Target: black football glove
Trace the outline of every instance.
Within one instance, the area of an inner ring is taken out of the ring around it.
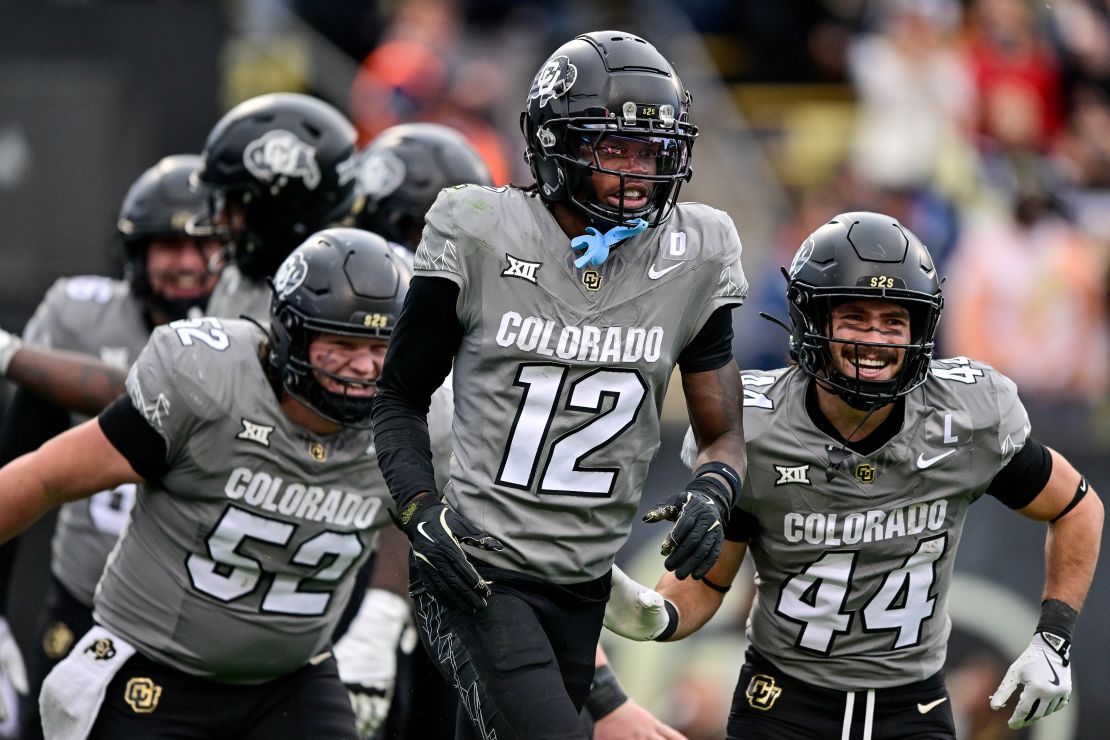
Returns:
[[[410,540],[418,567],[433,594],[458,609],[471,613],[486,606],[486,599],[492,594],[487,583],[468,560],[460,543],[487,551],[504,549],[502,543],[492,536],[478,529],[475,525],[434,496],[426,495],[416,498],[404,508],[399,518],[400,526]]]
[[[662,543],[661,552],[666,558],[664,565],[679,579],[690,577],[701,579],[715,563],[722,549],[725,537],[724,526],[727,522],[729,494],[725,484],[708,476],[701,476],[690,481],[684,490],[648,511],[643,518],[644,523],[653,523],[666,520],[676,522]]]

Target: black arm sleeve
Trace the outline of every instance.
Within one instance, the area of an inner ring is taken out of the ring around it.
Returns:
[[[677,359],[681,372],[686,373],[705,372],[715,370],[727,364],[733,357],[732,347],[733,333],[731,310],[734,306],[722,306],[713,312],[694,339],[684,347]]]
[[[437,490],[435,481],[427,419],[431,396],[449,374],[454,356],[464,334],[455,309],[459,288],[448,279],[421,276],[413,278],[401,313],[392,333],[372,412],[375,445],[379,464],[391,493],[400,510],[412,498],[421,492]]]
[[[1048,448],[1030,437],[1021,449],[1013,457],[1006,466],[997,473],[987,489],[987,493],[997,498],[1008,507],[1015,510],[1023,508],[1031,503],[1044,488],[1052,472],[1053,464]]]
[[[127,395],[121,395],[98,416],[99,424],[104,434],[111,443],[129,462],[134,470],[147,480],[157,480],[168,470],[167,455],[167,448],[164,440],[136,409]]]

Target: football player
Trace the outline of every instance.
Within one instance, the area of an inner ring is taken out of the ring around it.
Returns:
[[[58,349],[82,358],[81,367],[88,367],[85,356],[95,357],[124,373],[143,347],[154,327],[191,315],[200,316],[216,281],[219,246],[215,239],[186,234],[185,225],[205,207],[201,198],[190,189],[188,178],[200,159],[195,155],[166,156],[134,181],[123,201],[116,227],[125,258],[125,280],[88,276],[62,278],[50,289],[24,330],[24,338],[38,348],[24,353],[5,372],[11,381],[34,380],[18,388],[0,426],[0,461],[10,461],[88,417],[66,411],[66,388],[81,392],[83,383],[58,379],[65,371],[66,361],[57,359]],[[29,690],[23,703],[23,738],[41,736],[37,707],[38,688],[49,669],[68,652],[74,640],[92,626],[92,594],[107,557],[128,514],[135,487],[126,485],[62,506],[54,533],[45,611],[41,616],[29,657]],[[120,389],[113,382],[89,387],[87,398]],[[20,346],[13,337],[8,346]],[[7,572],[0,579],[6,585]]]
[[[747,551],[755,560],[757,596],[748,625],[749,650],[737,685],[728,724],[729,738],[956,738],[942,670],[950,626],[947,605],[955,557],[968,507],[986,493],[1033,520],[1048,522],[1042,613],[1028,649],[1013,663],[990,703],[1000,710],[1021,686],[1009,723],[1016,730],[1065,707],[1071,691],[1072,632],[1096,568],[1104,508],[1088,482],[1063,456],[1030,437],[1030,422],[1013,383],[991,367],[968,358],[934,359],[934,334],[942,309],[941,283],[925,244],[893,218],[875,213],[845,213],[820,227],[800,247],[789,270],[790,352],[796,364],[775,371],[745,373],[744,409],[749,468],[721,558],[700,582],[680,581],[665,573],[655,593],[620,575],[606,624],[634,639],[680,639],[697,629],[716,612]],[[694,441],[688,433],[683,460],[693,461]]]
[[[270,296],[266,281],[294,248],[310,234],[326,227],[350,225],[358,204],[357,183],[356,131],[350,122],[333,106],[314,97],[293,93],[272,93],[250,99],[229,110],[210,130],[193,183],[208,195],[208,216],[227,245],[228,262],[209,303],[209,315],[232,317],[248,315],[263,323],[267,320]]]
[[[390,348],[373,414],[379,458],[414,553],[410,575],[420,638],[460,697],[459,736],[583,737],[578,715],[594,674],[595,652],[616,552],[627,538],[650,461],[659,445],[659,417],[667,383],[677,362],[699,445],[699,469],[668,515],[677,521],[665,542],[666,565],[681,578],[700,578],[715,561],[744,467],[740,377],[731,353],[731,311],[746,295],[739,240],[728,215],[699,204],[677,204],[679,188],[690,177],[690,152],[695,136],[687,93],[671,64],[648,42],[621,31],[584,34],[559,48],[542,66],[530,89],[521,125],[536,183],[529,188],[468,186],[443,190],[431,210],[415,259],[417,275]],[[453,477],[443,500],[435,495],[424,419],[430,395],[452,369],[456,394]]]
[[[427,213],[442,189],[467,184],[492,186],[492,178],[480,154],[455,129],[436,123],[411,123],[392,126],[376,136],[361,154],[358,183],[364,202],[354,224],[383,236],[410,253],[417,249]],[[340,675],[352,689],[352,695],[361,728],[378,729],[376,718],[388,705],[388,721],[378,731],[380,737],[445,737],[453,735],[457,702],[452,688],[446,684],[423,648],[409,651],[401,654],[392,705],[388,693],[358,691],[361,686],[383,683],[371,679],[372,669],[360,676],[361,660],[339,658]],[[594,724],[595,737],[605,736],[610,727],[620,727],[622,732],[643,728],[666,738],[679,737],[620,691],[601,690],[591,694],[596,699],[585,706]],[[377,643],[370,628],[348,642]],[[392,629],[388,621],[376,620],[367,624],[380,629]],[[363,622],[354,623],[352,632],[359,632]],[[602,654],[598,665],[608,665]]]
[[[409,272],[383,239],[358,229],[333,229],[314,234],[289,256],[275,275],[268,329],[249,321],[209,318],[181,321],[156,329],[128,375],[127,392],[104,412],[0,470],[0,537],[11,537],[52,506],[126,483],[139,485],[130,520],[93,596],[95,625],[47,678],[40,699],[47,737],[126,737],[167,734],[207,737],[357,737],[350,701],[337,675],[329,643],[360,563],[372,550],[378,529],[387,522],[389,499],[377,467],[368,415],[386,346],[408,285]],[[446,427],[451,391],[443,387],[432,404],[437,466],[450,456]]]

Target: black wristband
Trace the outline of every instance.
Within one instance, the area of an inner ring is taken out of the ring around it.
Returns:
[[[700,580],[701,583],[713,590],[723,594],[727,593],[730,590],[731,586],[723,586],[712,581],[704,576]]]
[[[1049,599],[1042,602],[1040,618],[1036,628],[1036,632],[1047,632],[1063,638],[1069,642],[1073,640],[1073,633],[1078,616],[1078,612],[1068,604],[1058,599]]]
[[[679,614],[674,604],[669,600],[664,599],[664,607],[668,616],[668,623],[666,628],[659,635],[654,638],[654,641],[663,642],[667,641],[676,631],[679,625]]]
[[[730,497],[727,502],[730,509],[737,504],[742,486],[742,480],[740,476],[730,465],[717,461],[710,461],[698,467],[694,472],[693,478],[697,479],[707,474],[712,473],[724,479],[729,487]]]
[[[628,696],[624,691],[608,663],[597,668],[586,699],[584,703],[584,708],[594,722],[609,714],[628,700]]]

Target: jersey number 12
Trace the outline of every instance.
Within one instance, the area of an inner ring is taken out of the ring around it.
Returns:
[[[542,363],[520,365],[514,381],[524,392],[511,428],[496,482],[502,485],[527,490],[531,488],[539,470],[539,493],[607,497],[611,495],[620,468],[582,467],[583,460],[607,445],[633,424],[647,394],[647,385],[637,371],[603,368],[590,372],[570,383],[563,409],[567,411],[594,414],[592,418],[563,434],[552,443],[546,462],[540,471],[540,459],[568,375],[568,366]],[[607,399],[612,399],[612,405],[604,411]]]

